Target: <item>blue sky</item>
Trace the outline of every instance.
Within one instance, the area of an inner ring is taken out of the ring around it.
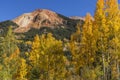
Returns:
[[[64,15],[67,16],[85,16],[87,12],[90,12],[93,16],[96,4],[96,1],[98,0],[0,0],[0,21],[9,20],[9,19],[13,19],[18,16],[24,13],[30,12],[35,10],[36,9],[48,9]]]

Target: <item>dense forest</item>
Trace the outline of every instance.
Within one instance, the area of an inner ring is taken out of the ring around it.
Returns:
[[[0,36],[0,80],[120,80],[120,12],[119,5],[117,0],[98,0],[96,5],[96,9],[94,15],[94,21],[89,13],[86,15],[84,23],[82,27],[81,27],[79,23],[77,24],[76,28],[76,32],[74,32],[71,36],[70,40],[66,40],[56,39],[53,35],[52,33],[47,33],[40,35],[38,35],[34,36],[34,40],[28,40],[24,41],[19,39],[17,39],[17,35],[13,32],[12,26],[11,28],[10,26],[5,36]]]

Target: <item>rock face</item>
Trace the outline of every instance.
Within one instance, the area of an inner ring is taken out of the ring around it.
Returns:
[[[12,27],[15,33],[17,33],[17,38],[22,39],[26,41],[29,40],[33,40],[35,35],[37,34],[39,35],[48,33],[52,33],[55,38],[63,40],[66,39],[70,39],[72,32],[73,34],[76,30],[76,27],[75,27],[78,22],[81,24],[81,28],[84,22],[85,21],[81,18],[75,17],[70,18],[62,15],[58,13],[56,13],[52,11],[44,9],[39,9],[34,11],[33,12],[27,13],[24,14],[12,20],[1,22],[0,23],[0,33],[4,35],[4,34],[8,32],[7,31],[9,26],[13,26]]]
[[[71,19],[78,20],[83,20],[84,22],[85,18],[85,17],[74,16],[70,16],[72,17],[68,17]]]
[[[32,28],[34,28],[38,29],[42,27],[49,27],[53,28],[58,26],[63,25],[67,26],[68,19],[70,22],[70,18],[65,18],[67,17],[63,18],[64,17],[59,15],[61,14],[58,14],[52,11],[44,9],[39,9],[37,10],[36,10],[30,13],[26,13],[18,17],[13,20],[12,21],[19,25],[19,28],[15,29],[15,32],[26,32]]]

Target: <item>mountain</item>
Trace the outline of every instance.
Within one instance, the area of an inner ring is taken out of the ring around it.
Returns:
[[[46,9],[40,9],[36,10],[30,13],[26,13],[12,20],[13,22],[19,25],[19,28],[16,29],[15,32],[21,32],[19,33],[24,32],[26,32],[32,28],[39,29],[42,27],[46,27],[55,28],[63,26],[67,27],[72,26],[74,26],[78,20],[74,20],[69,18],[62,15]],[[71,23],[73,24],[70,24]]]
[[[30,13],[26,13],[20,16],[13,20],[13,22],[17,23],[20,27],[29,27],[40,28],[42,26],[48,26],[51,27],[49,26],[53,27],[53,25],[57,26],[59,24],[63,24],[63,19],[56,14],[56,13],[49,10],[41,9],[37,10],[36,10]]]
[[[70,18],[55,12],[45,9],[38,9],[34,11],[29,13],[25,13],[19,16],[12,20],[1,22],[0,25],[1,26],[0,29],[1,30],[4,28],[8,27],[10,25],[14,26],[14,32],[19,35],[23,35],[25,36],[21,38],[27,40],[29,40],[33,39],[33,37],[37,34],[41,35],[41,34],[45,33],[49,33],[49,32],[53,34],[54,36],[55,37],[59,39],[63,39],[65,38],[69,39],[71,34],[74,32],[75,32],[76,28],[77,27],[75,27],[78,22],[80,22],[82,26],[84,20],[82,19],[76,19]],[[3,25],[3,24],[7,24],[8,25]]]
[[[85,17],[76,16],[72,16],[68,18],[71,18],[69,19],[79,20],[83,20],[84,22],[85,18]]]

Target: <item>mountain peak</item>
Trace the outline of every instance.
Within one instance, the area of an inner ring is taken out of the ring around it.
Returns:
[[[19,28],[15,30],[18,32],[21,31],[19,32],[23,31],[21,32],[27,31],[31,28],[38,28],[38,29],[43,26],[52,27],[53,27],[59,24],[63,24],[63,19],[56,14],[55,12],[45,9],[38,9],[30,13],[26,13],[14,19],[13,22],[14,22],[19,25]]]
[[[34,13],[38,13],[43,12],[47,12],[50,13],[48,12],[56,13],[52,11],[47,9],[37,9],[32,12]]]
[[[34,28],[38,29],[42,27],[48,27],[53,28],[61,26],[68,26],[68,24],[72,24],[72,20],[71,19],[60,14],[58,14],[55,12],[45,9],[38,9],[30,13],[26,13],[14,19],[13,22],[14,22],[19,25],[19,28],[16,29],[15,32],[25,32],[32,28]]]

